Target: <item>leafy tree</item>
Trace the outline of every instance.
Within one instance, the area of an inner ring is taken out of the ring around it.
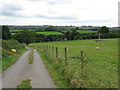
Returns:
[[[98,33],[109,33],[109,28],[105,27],[107,26],[102,26],[100,30],[99,29]]]
[[[43,34],[37,34],[35,35],[36,41],[37,42],[47,42],[48,40],[47,36]]]
[[[68,39],[66,40],[71,40],[71,36],[72,36],[70,31],[68,31],[64,33],[64,37]]]
[[[10,35],[9,28],[6,26],[2,26],[2,39],[7,40],[9,40],[11,37],[11,33]]]
[[[28,30],[24,30],[20,32],[21,33],[16,34],[15,39],[16,39],[21,43],[26,43],[28,45],[30,43],[35,42],[35,32],[32,32]]]
[[[77,31],[73,29],[71,33],[72,37],[71,35],[72,38],[70,39],[74,40],[79,34],[79,32],[77,32]]]
[[[73,28],[70,32],[70,30],[64,33],[64,37],[68,39],[68,40],[72,40],[76,39],[76,38],[79,34],[80,33],[75,30]]]
[[[46,28],[45,27],[45,31],[55,31],[55,30],[54,26],[50,26]]]
[[[76,27],[76,30],[79,30],[79,27]]]

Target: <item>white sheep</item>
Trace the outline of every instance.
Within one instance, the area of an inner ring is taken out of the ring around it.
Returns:
[[[96,47],[96,50],[99,50],[100,48],[101,47]]]

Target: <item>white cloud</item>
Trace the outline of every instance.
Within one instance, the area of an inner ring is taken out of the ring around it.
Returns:
[[[2,22],[0,22],[0,24],[20,24],[31,25],[46,25],[44,24],[55,25],[91,25],[104,26],[102,25],[111,26],[117,26],[118,24],[118,20],[117,22],[118,16],[118,0],[12,0],[12,3],[11,0],[0,0],[2,1],[2,5],[0,5],[1,8],[2,6],[3,14],[1,18],[2,18]],[[12,6],[9,8],[5,7],[7,6]],[[14,9],[12,11],[8,10],[10,9]],[[9,15],[4,15],[7,14]],[[11,20],[13,21],[8,21]],[[5,8],[7,9],[4,9]]]

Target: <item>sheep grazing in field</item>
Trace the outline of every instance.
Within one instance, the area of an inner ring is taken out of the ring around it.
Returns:
[[[101,47],[96,47],[96,50],[99,50],[100,48]]]
[[[9,50],[14,53],[16,53],[16,50],[14,49]]]

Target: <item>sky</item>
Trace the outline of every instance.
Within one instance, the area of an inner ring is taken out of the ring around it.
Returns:
[[[69,25],[80,26],[84,25],[101,26],[115,27],[118,26],[118,4],[119,0],[0,0],[1,4],[0,2],[0,25],[59,25],[64,26]]]

